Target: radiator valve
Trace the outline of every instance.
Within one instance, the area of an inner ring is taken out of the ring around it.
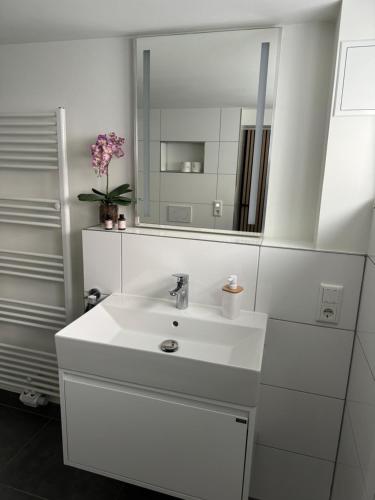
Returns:
[[[49,403],[47,397],[37,392],[30,390],[25,390],[21,393],[19,398],[21,402],[27,406],[33,407],[35,408],[39,406],[45,406]]]

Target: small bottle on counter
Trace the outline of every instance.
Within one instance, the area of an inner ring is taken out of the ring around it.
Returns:
[[[238,317],[240,313],[242,299],[244,288],[238,285],[237,275],[230,275],[227,282],[222,289],[222,315],[230,319],[234,319]]]
[[[112,230],[113,228],[113,222],[111,218],[107,218],[104,223],[104,226],[105,230]]]
[[[119,216],[118,223],[118,230],[125,230],[127,226],[126,219],[124,214],[120,214]]]

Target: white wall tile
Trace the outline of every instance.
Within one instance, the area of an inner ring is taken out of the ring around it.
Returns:
[[[338,399],[319,396],[291,390],[262,385],[257,417],[257,423],[256,438],[258,443],[269,446],[328,460],[335,460],[341,423],[342,411],[344,402]]]
[[[366,267],[360,306],[360,311],[358,323],[358,333],[362,346],[363,346],[365,355],[370,365],[373,377],[375,377],[375,309],[374,305],[375,289],[375,264],[368,258],[366,263]]]
[[[218,172],[219,144],[220,146],[220,142],[205,142],[204,165],[204,173],[217,174]]]
[[[347,405],[359,460],[363,475],[367,493],[375,494],[375,477],[374,473],[375,467],[375,383],[361,346],[357,340],[355,347],[353,358],[352,368],[348,394],[348,401]]]
[[[216,192],[217,176],[210,174],[201,174],[177,173],[163,172],[161,175],[160,201],[171,201],[185,203],[206,203],[213,202],[216,198]]]
[[[108,234],[107,232],[97,231],[83,230],[82,234],[84,269],[84,289],[86,293],[91,288],[97,288],[102,292],[106,294],[116,292],[121,292],[121,234],[117,233]]]
[[[223,205],[222,213],[222,217],[214,217],[215,221],[215,228],[217,229],[228,230],[232,230],[233,228],[234,206],[232,205]]]
[[[173,300],[169,297],[168,290],[174,286],[176,280],[171,275],[177,272],[184,272],[190,274],[190,298],[191,302],[216,305],[221,305],[221,289],[227,276],[233,273],[239,275],[239,282],[245,289],[243,301],[243,309],[253,309],[254,305],[256,278],[259,248],[253,246],[171,238],[123,234],[123,284],[125,293],[150,296]]]
[[[251,484],[250,497],[263,500],[328,500],[329,496],[334,464],[331,462],[263,446],[256,445],[253,472],[253,476]]]
[[[334,482],[331,500],[372,500],[367,495],[364,485],[361,471],[359,467],[351,467],[342,463],[338,463],[336,467]]]
[[[213,204],[204,204],[184,203],[184,205],[188,205],[192,207],[192,223],[178,223],[169,221],[167,215],[168,206],[171,204],[179,204],[174,202],[173,203],[167,202],[160,202],[160,224],[165,225],[179,225],[189,227],[197,227],[214,228],[215,218],[213,215]]]
[[[160,109],[150,109],[150,140],[155,141],[160,141],[161,135],[160,127],[161,113]],[[137,132],[138,140],[143,140],[143,110],[138,108],[137,117]]]
[[[352,429],[352,425],[349,413],[347,408],[346,408],[343,420],[342,435],[340,442],[339,450],[338,455],[338,463],[351,467],[355,468],[359,468],[360,464],[357,452],[353,433]]]
[[[220,142],[219,157],[219,174],[231,174],[235,175],[237,173],[238,157],[238,142]]]
[[[218,141],[220,134],[220,108],[197,108],[195,109],[163,109],[161,112],[161,139],[168,141]]]
[[[241,108],[222,108],[221,111],[220,141],[238,141],[239,139],[240,128],[241,114]]]
[[[217,199],[223,201],[223,204],[232,205],[234,204],[235,193],[236,183],[236,175],[217,175]]]
[[[375,384],[366,358],[365,357],[362,347],[357,337],[354,348],[353,357],[350,376],[347,399],[350,401],[366,404],[372,404],[375,400]]]
[[[353,342],[353,332],[284,321],[269,319],[268,323],[262,369],[262,383],[344,399],[345,395]]]
[[[316,321],[320,282],[344,285],[343,301],[339,323],[334,327],[354,330],[355,326],[363,268],[364,258],[357,255],[341,254],[266,247],[261,247],[256,307],[257,310],[267,313],[273,318],[282,319],[326,326]]]

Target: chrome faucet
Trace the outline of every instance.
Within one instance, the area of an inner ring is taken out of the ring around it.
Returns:
[[[177,278],[177,285],[175,289],[169,291],[170,295],[176,297],[176,309],[186,309],[188,306],[188,302],[189,280],[189,275],[182,273],[177,273],[172,275]]]

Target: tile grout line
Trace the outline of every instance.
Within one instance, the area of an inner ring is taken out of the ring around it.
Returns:
[[[319,461],[327,462],[334,465],[335,463],[334,459],[328,459],[304,453],[288,450],[286,448],[282,448],[266,444],[256,441],[255,443],[256,445],[271,449],[280,451],[293,454],[302,456],[316,460],[321,460]]]
[[[11,464],[15,458],[17,458],[24,450],[30,444],[35,440],[37,436],[43,432],[53,420],[48,418],[46,423],[27,440],[25,442],[17,452],[4,464],[3,469],[3,470]]]
[[[347,410],[347,414],[348,422],[350,427],[350,431],[352,435],[354,450],[358,463],[361,475],[363,488],[366,489],[366,479],[364,470],[363,465],[360,459],[360,455],[358,447],[358,443],[355,434],[351,414],[350,416],[350,411],[349,406]]]
[[[45,497],[41,497],[39,496],[24,490],[22,490],[18,488],[14,488],[14,487],[0,481],[0,485],[5,487],[9,489],[26,495],[33,498],[40,500],[49,500]]]
[[[320,393],[308,391],[300,389],[295,389],[290,387],[282,386],[277,385],[263,382],[261,381],[260,385],[268,387],[272,387],[278,389],[286,390],[300,393],[325,398],[332,399],[345,402],[345,396],[341,398],[340,397],[321,394]]]
[[[280,318],[269,315],[269,320],[280,321],[290,323],[298,324],[302,325],[315,327],[320,328],[326,328],[335,331],[343,331],[347,333],[355,333],[356,328],[356,324],[351,330],[350,328],[338,327],[331,326],[328,324],[324,322],[316,322],[319,324],[316,324],[293,320]],[[359,300],[358,302],[358,308],[359,306]]]
[[[20,408],[22,407],[11,405],[13,404],[5,403],[0,401],[0,406],[7,408],[13,409],[29,415],[33,415],[51,420],[57,421],[60,419],[57,417],[52,417],[48,415],[44,415],[41,413],[34,412],[30,410],[25,406],[25,408]]]
[[[348,373],[346,386],[344,403],[342,413],[337,445],[336,454],[330,489],[329,495],[329,499],[332,500],[336,475],[337,467],[342,435],[343,431],[343,426],[345,413],[347,409],[347,399],[349,388],[350,379],[351,375],[353,362],[355,345],[358,334],[357,332],[360,313],[364,283],[365,276],[367,264],[367,260],[365,257],[362,270],[362,277],[359,296],[356,317],[354,333]]]

